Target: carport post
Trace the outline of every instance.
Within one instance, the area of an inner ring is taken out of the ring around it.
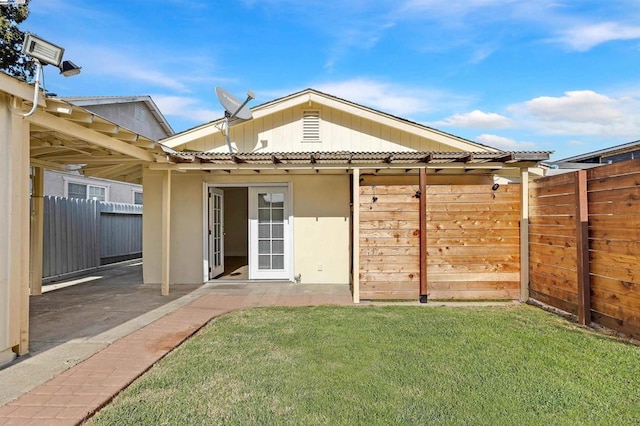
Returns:
[[[42,277],[43,255],[43,240],[44,222],[43,218],[44,202],[44,169],[41,167],[34,167],[32,186],[31,234],[30,255],[31,255],[30,266],[30,295],[42,295]]]
[[[162,180],[162,234],[162,271],[161,294],[165,296],[169,295],[170,265],[170,228],[171,222],[170,218],[171,204],[171,170],[167,170],[163,175]]]
[[[527,302],[529,299],[529,215],[529,172],[528,168],[523,168],[520,170],[521,178],[521,207],[520,230],[520,302]]]
[[[359,188],[360,184],[360,168],[353,168],[352,191],[353,195],[352,208],[353,212],[352,215],[353,219],[352,230],[353,234],[352,239],[352,269],[353,303],[360,303],[359,279],[360,273],[360,232],[360,192]]]

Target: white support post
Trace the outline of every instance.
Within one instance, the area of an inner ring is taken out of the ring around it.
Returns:
[[[352,230],[352,269],[353,267],[352,276],[353,303],[360,303],[360,246],[359,242],[360,234],[360,207],[359,192],[360,168],[354,168],[353,171],[352,188],[353,198],[352,215],[353,219]]]
[[[31,295],[42,295],[42,273],[43,251],[43,240],[44,222],[43,218],[44,202],[44,169],[41,167],[34,167],[32,184],[31,209],[31,238],[30,285],[30,291]]]
[[[171,170],[167,170],[163,175],[162,182],[162,261],[162,271],[161,294],[165,296],[169,295],[170,287],[170,264],[171,260],[170,251],[170,234],[171,220],[170,216],[171,210]]]
[[[520,230],[520,302],[527,302],[529,299],[529,283],[530,279],[529,274],[529,172],[528,168],[523,168],[521,171],[521,207]]]

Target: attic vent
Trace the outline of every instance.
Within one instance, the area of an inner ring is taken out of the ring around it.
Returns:
[[[139,121],[143,121],[144,117],[143,114],[143,110],[141,106],[142,105],[136,104],[134,106],[134,116],[135,120]]]
[[[302,142],[320,142],[320,112],[317,110],[304,110],[303,113],[303,135]]]

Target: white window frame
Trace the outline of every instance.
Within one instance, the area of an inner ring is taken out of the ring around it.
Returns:
[[[81,185],[85,185],[87,188],[87,197],[84,199],[90,200],[89,195],[89,188],[92,187],[101,188],[105,189],[105,202],[109,202],[110,196],[110,184],[106,183],[102,184],[96,184],[96,182],[89,180],[68,177],[64,175],[63,179],[64,183],[64,196],[68,198],[69,196],[69,184],[71,183]]]
[[[131,203],[137,205],[143,205],[143,203],[139,204],[136,204],[135,200],[137,192],[143,196],[143,201],[144,203],[144,198],[143,191],[140,189],[132,189],[132,199]]]
[[[288,281],[295,282],[294,276],[295,274],[294,225],[294,215],[293,182],[247,182],[242,181],[238,182],[227,182],[223,183],[203,182],[203,196],[202,200],[203,236],[203,283],[211,282],[209,278],[209,256],[208,233],[203,230],[208,229],[208,213],[207,209],[208,197],[208,188],[210,187],[223,189],[227,187],[241,187],[245,188],[258,187],[285,187],[288,191],[288,201],[289,205],[288,212],[288,235],[289,235],[287,247],[289,255]],[[251,242],[249,242],[249,250],[251,250]],[[247,222],[247,229],[249,232],[249,225]]]

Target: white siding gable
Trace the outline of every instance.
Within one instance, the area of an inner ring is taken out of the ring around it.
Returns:
[[[494,151],[494,149],[410,122],[311,91],[253,109],[253,120],[232,122],[229,134],[235,152],[336,152],[341,151],[364,152],[441,151]],[[214,122],[205,126],[189,131],[163,142],[175,149],[208,152],[228,152],[225,138]]]

